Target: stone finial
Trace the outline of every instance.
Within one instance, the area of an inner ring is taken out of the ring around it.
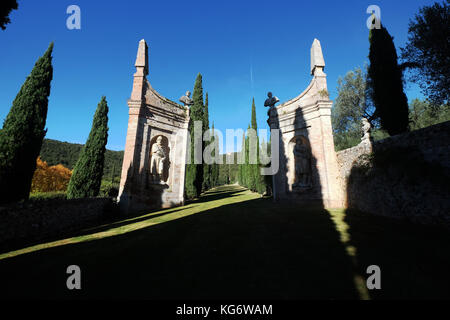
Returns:
[[[325,66],[321,45],[319,40],[318,39],[314,39],[311,49],[311,74],[314,75],[317,67],[317,69],[319,69],[323,70]]]
[[[148,47],[146,42],[143,38],[139,43],[136,61],[135,64],[136,69],[139,71],[139,68],[143,68],[143,73],[144,75],[148,75]]]

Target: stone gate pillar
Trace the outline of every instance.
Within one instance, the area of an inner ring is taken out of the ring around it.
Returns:
[[[163,208],[184,204],[184,186],[189,114],[189,109],[163,97],[152,88],[146,77],[149,73],[148,62],[148,47],[145,40],[140,40],[135,65],[136,69],[131,96],[128,101],[129,111],[129,118],[118,200],[121,208],[125,213],[133,211],[137,212],[155,208]]]
[[[279,170],[273,177],[273,190],[275,199],[289,199],[309,203],[317,203],[326,207],[342,207],[342,201],[339,174],[332,132],[331,119],[331,112],[332,102],[329,98],[327,87],[326,75],[323,71],[325,66],[320,43],[316,38],[311,48],[311,72],[313,78],[306,90],[297,97],[270,109],[268,123],[271,129],[280,129],[279,142]],[[274,143],[275,136],[273,134],[271,143]]]

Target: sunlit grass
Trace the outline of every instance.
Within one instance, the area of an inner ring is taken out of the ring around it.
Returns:
[[[330,209],[332,210],[327,210],[329,213],[332,221],[335,223],[336,229],[339,233],[340,237],[340,240],[344,246],[347,254],[350,258],[353,264],[355,271],[358,265],[357,256],[357,248],[350,244],[351,237],[349,232],[350,226],[345,222],[345,218],[346,210],[342,209]],[[353,279],[355,287],[359,295],[362,300],[370,300],[370,296],[367,288],[365,280],[363,276],[357,272],[354,272],[354,277]]]
[[[259,198],[260,196],[241,187],[237,186],[216,187],[208,191],[205,195],[206,196],[210,193],[236,191],[238,196],[230,197],[204,202],[195,202],[184,206],[161,210],[140,216],[126,219],[108,224],[92,229],[86,231],[92,230],[93,232],[85,235],[44,243],[5,253],[0,254],[0,260],[44,249],[61,246],[65,245],[91,241],[105,238],[120,235],[142,229],[154,225],[167,222],[219,207],[225,205],[237,203]],[[111,227],[105,231],[97,232],[93,230],[100,228],[104,228]],[[115,225],[121,225],[116,228]]]

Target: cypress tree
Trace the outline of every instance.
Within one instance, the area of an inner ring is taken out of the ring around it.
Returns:
[[[248,125],[247,131],[247,135],[245,138],[245,163],[243,173],[244,182],[244,186],[247,188],[249,188],[250,184],[250,180],[251,174],[249,160],[249,140],[248,129],[250,129],[250,125]]]
[[[255,131],[255,135],[254,139],[256,139],[256,164],[251,164],[250,167],[250,184],[249,188],[254,191],[257,191],[259,188],[258,183],[259,185],[259,176],[260,178],[259,169],[259,139],[257,135],[257,127],[256,114],[256,110],[254,98],[253,97],[252,103],[251,124],[251,128]]]
[[[197,76],[194,87],[193,96],[193,104],[190,110],[190,114],[189,129],[191,145],[190,148],[190,164],[187,164],[186,170],[185,189],[186,196],[189,200],[199,196],[201,192],[203,183],[203,164],[195,164],[194,159],[195,155],[194,150],[194,121],[204,121],[204,115],[203,93],[202,82],[202,76],[199,72]],[[203,140],[198,142],[201,143],[201,150],[203,151]]]
[[[214,150],[213,148],[212,156],[213,156],[215,160],[211,167],[210,175],[211,177],[210,179],[211,187],[214,187],[218,185],[219,173],[219,165],[216,161],[216,152],[217,148],[218,140],[216,137],[214,129],[214,122],[212,125],[212,137],[211,144],[212,142],[215,146]]]
[[[103,95],[94,116],[91,130],[88,139],[81,152],[78,160],[74,167],[72,175],[68,185],[67,194],[67,199],[78,198],[94,197],[98,195],[100,188],[103,173],[104,159],[108,135],[108,108],[106,99]]]
[[[251,122],[251,128],[257,131],[257,127],[256,114],[256,110],[254,97],[252,101],[252,105]]]
[[[207,164],[203,164],[203,172],[204,170],[203,177],[203,184],[202,189],[205,191],[211,188],[211,172],[212,166]],[[208,93],[206,93],[205,96],[204,114],[203,123],[203,132],[205,132],[211,128],[209,128],[209,124],[208,97]],[[212,143],[212,138],[211,141],[207,144]],[[206,149],[207,145],[205,142],[205,147]]]
[[[375,107],[374,117],[379,117],[381,126],[384,129],[391,135],[402,133],[408,130],[409,117],[408,116],[408,103],[407,98],[403,90],[403,78],[402,71],[398,64],[396,50],[392,37],[384,26],[379,29],[371,29],[369,37],[370,45],[370,51],[369,55],[370,65],[368,72],[367,87],[368,96],[370,97]]]
[[[52,56],[53,44],[52,42],[42,57],[38,59],[31,73],[25,81],[16,97],[0,131],[0,203],[5,203],[28,199],[33,175],[36,168],[36,160],[40,152],[43,139],[46,133],[45,127],[48,107],[48,97],[50,94],[52,75],[53,77]]]
[[[244,163],[239,164],[238,173],[238,181],[239,185],[244,186],[245,186],[244,181],[244,176],[245,158],[245,146],[246,142],[245,138],[245,134],[244,132],[242,139],[242,144],[240,154],[240,159],[244,159]]]
[[[238,172],[238,181],[240,185],[245,187],[249,189],[260,193],[264,193],[266,189],[266,185],[264,176],[261,176],[260,172],[259,151],[260,153],[259,139],[257,134],[257,130],[256,109],[254,98],[253,98],[252,102],[251,123],[248,127],[247,131],[247,135],[244,134],[243,139],[243,144],[241,152],[245,160],[243,164],[239,165]],[[256,163],[250,163],[250,152],[256,152]],[[257,150],[250,150],[250,145],[255,146]],[[255,136],[249,131],[250,128],[254,130]],[[251,144],[250,139],[256,139]]]

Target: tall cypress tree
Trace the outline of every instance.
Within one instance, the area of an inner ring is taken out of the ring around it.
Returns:
[[[253,97],[252,101],[252,105],[251,122],[251,128],[255,130],[256,132],[257,128],[256,113],[255,101]]]
[[[254,98],[253,98],[252,102],[251,123],[248,127],[247,132],[247,136],[243,135],[243,146],[241,150],[245,160],[243,164],[239,165],[238,172],[238,181],[240,185],[245,187],[253,191],[259,192],[261,194],[265,192],[266,186],[264,176],[261,176],[260,172],[259,151],[260,153],[259,139],[257,134],[257,130],[256,109]],[[254,161],[253,157],[250,157],[251,152],[256,152],[256,163],[250,163],[250,160]],[[249,129],[253,129],[255,134],[249,132]],[[250,148],[251,146],[256,148],[256,150],[251,150]],[[250,142],[252,138],[255,141]]]
[[[239,185],[244,186],[245,186],[244,176],[245,158],[245,148],[246,142],[245,137],[245,133],[244,133],[242,138],[242,142],[240,154],[240,158],[243,159],[244,163],[240,163],[239,165],[238,172],[238,181]]]
[[[260,174],[259,171],[259,139],[257,133],[256,109],[254,99],[253,97],[252,103],[251,124],[251,128],[255,131],[255,135],[257,135],[253,138],[256,139],[256,164],[251,164],[250,167],[250,173],[251,175],[250,180],[250,184],[249,188],[254,191],[256,191],[260,188],[258,187]]]
[[[368,72],[367,87],[367,92],[375,107],[374,117],[379,117],[381,126],[384,129],[391,135],[402,133],[408,130],[409,117],[408,116],[408,103],[407,98],[403,90],[403,78],[402,71],[398,64],[397,58],[397,54],[393,39],[385,27],[381,25],[380,29],[371,29],[369,37],[370,45],[370,51],[369,56],[370,64]]]
[[[5,203],[12,202],[24,199],[28,199],[33,175],[36,168],[36,160],[39,154],[42,144],[43,139],[46,133],[45,127],[48,107],[48,97],[50,94],[52,75],[53,77],[52,57],[53,43],[51,43],[43,56],[39,58],[30,74],[25,81],[16,97],[0,131],[0,203]]]
[[[211,175],[210,181],[211,179],[211,187],[214,187],[218,185],[219,173],[219,165],[216,161],[216,152],[217,148],[218,140],[216,137],[214,129],[214,121],[212,124],[212,137],[211,143],[213,143],[215,147],[214,148],[212,152],[212,156],[213,156],[215,160],[213,164],[211,166],[210,177]]]
[[[74,167],[72,175],[68,185],[67,194],[67,199],[77,198],[96,197],[99,192],[103,173],[104,159],[108,135],[108,108],[106,99],[103,95],[94,116],[91,130],[88,139],[81,152],[78,160]]]
[[[194,121],[204,121],[204,115],[203,93],[202,80],[202,76],[199,72],[197,76],[194,87],[193,98],[193,104],[190,110],[190,114],[189,129],[191,145],[190,150],[190,164],[187,164],[186,171],[185,188],[186,198],[191,199],[200,196],[203,183],[203,163],[199,164],[194,163],[195,154],[194,153]],[[202,141],[198,141],[201,145],[201,149],[203,152],[203,138]]]
[[[202,189],[206,191],[207,190],[211,188],[211,172],[212,166],[207,164],[203,164],[203,173],[204,171],[203,178],[203,184]],[[203,132],[205,132],[210,129],[209,126],[209,119],[208,102],[209,104],[208,98],[208,94],[206,91],[205,98],[204,112],[203,125]],[[205,149],[209,143],[205,143]],[[212,142],[212,138],[210,142],[211,144]]]
[[[249,150],[250,152],[249,143],[249,137],[248,133],[251,126],[249,123],[247,130],[247,135],[245,138],[245,163],[243,171],[243,175],[244,185],[245,187],[249,188],[250,184],[251,175],[252,175],[250,168],[249,157]]]

